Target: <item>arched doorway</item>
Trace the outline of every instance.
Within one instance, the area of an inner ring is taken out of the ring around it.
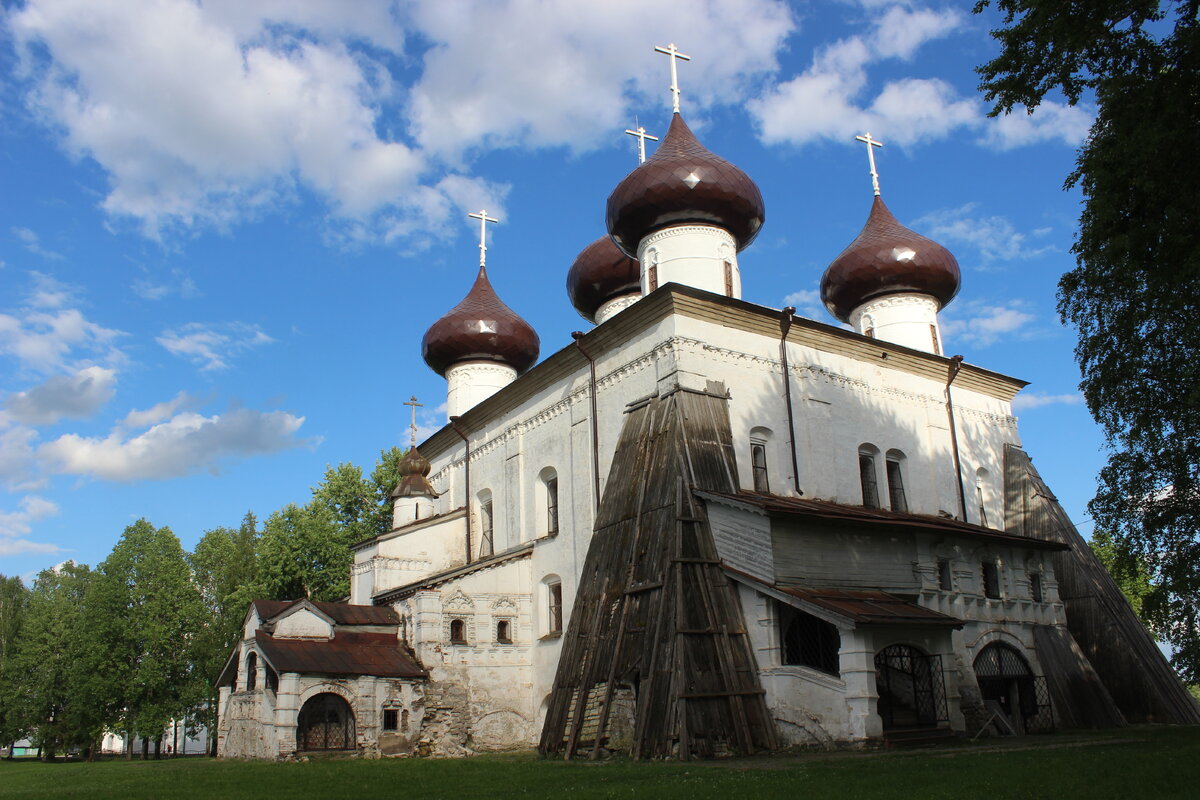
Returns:
[[[940,723],[948,720],[943,676],[940,657],[926,654],[914,646],[903,644],[894,644],[883,649],[875,656],[876,682],[878,697],[878,712],[885,730],[918,727],[935,727]]]
[[[994,642],[984,647],[976,658],[973,666],[983,701],[990,711],[1001,713],[1014,734],[1049,730],[1052,726],[1052,717],[1044,679],[1034,675],[1027,661],[1015,648],[1000,642]]]
[[[340,696],[330,693],[323,693],[314,696],[305,702],[299,713],[297,728],[297,749],[303,751],[326,750],[352,750],[356,747],[354,714],[349,704]]]

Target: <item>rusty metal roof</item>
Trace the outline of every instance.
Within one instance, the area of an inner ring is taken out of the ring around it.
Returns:
[[[327,616],[337,625],[386,625],[395,626],[399,624],[399,618],[392,608],[379,606],[307,601],[309,603]],[[306,601],[302,600],[284,601],[262,600],[253,600],[253,606],[264,621],[271,620],[293,606]]]
[[[901,528],[920,529],[1042,549],[1063,550],[1070,549],[1067,545],[1009,533],[964,522],[954,518],[894,511],[887,509],[847,505],[821,500],[791,497],[747,491],[740,491],[736,493],[698,492],[703,499],[707,496],[745,504],[773,514],[814,518],[855,525],[865,531]]]
[[[277,672],[312,673],[331,675],[365,675],[400,678],[426,678],[427,674],[408,651],[400,643],[395,633],[369,633],[339,632],[330,640],[278,639],[260,630],[255,637],[256,644],[268,662]]]
[[[961,620],[882,591],[837,589],[833,588],[821,589],[775,586],[777,590],[863,624],[893,624],[949,626],[956,627],[963,624]]]

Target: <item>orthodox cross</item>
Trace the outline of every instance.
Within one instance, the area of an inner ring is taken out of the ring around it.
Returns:
[[[480,268],[485,267],[487,246],[486,248],[486,223],[490,222],[498,224],[499,220],[488,216],[486,210],[482,210],[478,213],[472,213],[468,214],[469,218],[480,219],[480,242],[479,246],[480,252]]]
[[[868,131],[865,135],[859,135],[855,137],[857,141],[867,144],[870,168],[874,193],[875,197],[880,195],[880,189],[874,156],[874,148],[883,146],[882,142],[874,139]]]
[[[635,121],[636,129],[625,129],[625,133],[638,138],[638,148],[639,164],[646,162],[645,141],[648,139],[652,141],[659,141],[658,137],[646,133],[645,128],[641,126]]]
[[[414,394],[410,399],[411,400],[402,404],[404,405],[412,407],[411,438],[411,445],[414,449],[416,444],[417,425],[415,419],[416,409],[419,407],[424,407],[422,403],[417,402],[417,399]]]
[[[655,52],[669,55],[670,60],[671,74],[671,84],[670,88],[673,96],[673,111],[678,114],[680,110],[679,97],[680,99],[680,91],[678,85],[677,68],[676,59],[690,61],[690,57],[679,52],[674,43],[670,43],[667,47],[657,46],[654,48]]]

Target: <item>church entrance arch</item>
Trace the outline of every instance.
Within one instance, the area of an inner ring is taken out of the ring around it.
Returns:
[[[905,644],[893,644],[879,651],[875,656],[876,682],[878,697],[878,712],[885,730],[916,727],[936,727],[939,723],[948,721],[941,660],[939,656],[927,654],[913,646]]]
[[[1034,675],[1024,657],[1012,646],[999,642],[994,642],[984,647],[976,658],[973,666],[984,704],[991,712],[1002,715],[1014,735],[1052,728],[1052,716],[1044,677]]]
[[[297,727],[297,746],[300,751],[354,750],[356,745],[354,713],[345,699],[333,693],[322,693],[314,696],[304,703],[299,713]]]

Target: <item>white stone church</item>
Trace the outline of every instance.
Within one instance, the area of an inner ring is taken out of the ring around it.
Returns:
[[[620,182],[606,203],[608,235],[583,250],[568,274],[568,297],[594,327],[539,363],[538,335],[492,291],[484,264],[465,299],[429,328],[422,345],[426,363],[446,378],[450,423],[407,454],[396,491],[393,530],[356,545],[348,603],[255,602],[221,679],[218,751],[224,756],[273,758],[318,751],[434,755],[535,747],[561,758],[625,751],[636,757],[698,757],[807,745],[855,744],[1146,722],[1200,722],[1190,699],[1023,452],[1011,402],[1025,382],[945,355],[937,314],[959,291],[959,265],[945,248],[897,223],[876,191],[863,231],[831,262],[821,282],[824,304],[849,329],[741,300],[740,255],[765,221],[762,196],[747,174],[702,147],[677,111],[658,150]]]

